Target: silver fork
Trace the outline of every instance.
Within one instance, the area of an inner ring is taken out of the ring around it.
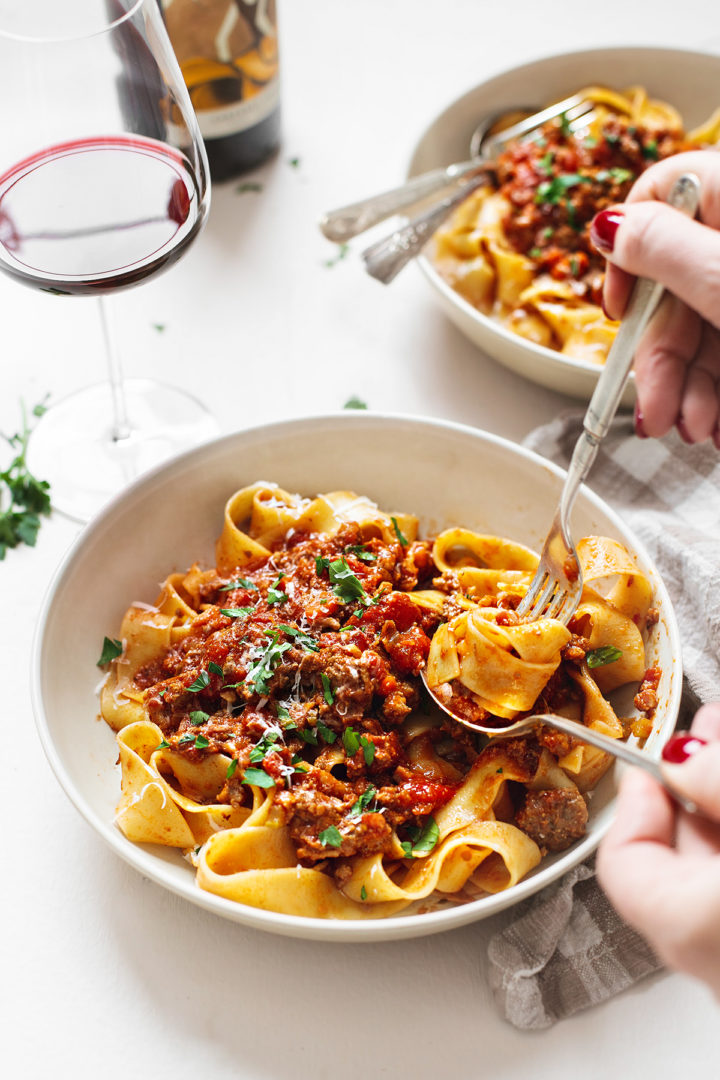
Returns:
[[[578,606],[583,586],[582,574],[569,526],[569,516],[578,491],[590,469],[617,409],[639,340],[659,302],[664,290],[662,284],[640,277],[636,282],[626,312],[599,378],[583,421],[583,431],[575,446],[562,491],[558,508],[543,547],[537,571],[516,612],[530,622],[541,617],[553,617],[567,624]],[[700,181],[694,174],[684,174],[675,183],[668,197],[668,204],[692,217],[697,211],[700,195]]]
[[[472,192],[492,178],[494,166],[492,155],[500,152],[511,139],[525,136],[555,116],[564,115],[569,128],[573,132],[586,125],[592,117],[593,103],[576,96],[557,103],[542,112],[496,134],[485,137],[479,126],[474,134],[470,146],[483,155],[476,160],[475,168],[461,173],[462,182],[439,202],[410,220],[407,224],[365,249],[361,255],[367,274],[384,284],[389,284],[412,259],[418,256],[427,242],[456,207],[466,200]]]
[[[478,125],[470,139],[470,160],[424,173],[393,189],[328,212],[320,219],[320,229],[327,238],[338,243],[345,242],[401,211],[410,211],[431,196],[447,189],[453,189],[463,181],[480,177],[479,182],[483,182],[492,168],[494,158],[510,140],[524,137],[551,119],[564,114],[568,123],[576,123],[595,106],[580,96],[574,95],[526,118],[514,125],[494,134],[488,134],[489,129],[502,113],[489,116]]]

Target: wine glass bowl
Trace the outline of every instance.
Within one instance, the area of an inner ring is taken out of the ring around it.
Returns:
[[[55,506],[82,521],[139,472],[177,451],[214,435],[217,425],[202,405],[181,390],[148,380],[123,380],[104,296],[137,284],[171,267],[188,249],[203,228],[209,210],[210,188],[207,158],[189,97],[155,0],[74,0],[70,14],[52,0],[36,0],[28,6],[0,0],[0,94],[12,103],[0,143],[0,270],[17,282],[61,296],[99,296],[108,360],[108,384],[77,392],[51,408],[34,433],[31,448],[33,469],[50,481]]]

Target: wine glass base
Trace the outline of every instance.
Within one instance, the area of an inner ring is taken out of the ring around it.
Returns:
[[[28,466],[37,479],[49,481],[52,508],[79,522],[86,522],[111,498],[144,472],[182,451],[204,442],[218,434],[218,423],[201,402],[178,388],[147,379],[125,379],[123,387],[131,433],[126,438],[114,439],[112,431],[113,406],[109,384],[98,384],[74,393],[48,409],[31,435],[28,453]]]

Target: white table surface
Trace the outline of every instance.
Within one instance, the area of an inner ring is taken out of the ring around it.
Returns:
[[[111,853],[67,801],[43,757],[31,714],[28,668],[35,619],[49,579],[79,527],[57,514],[42,528],[37,548],[12,551],[0,566],[2,700],[3,887],[0,891],[1,1072],[10,1080],[41,1077],[267,1078],[414,1077],[574,1078],[716,1076],[717,1007],[704,987],[682,976],[664,974],[542,1033],[520,1033],[499,1018],[484,978],[485,947],[498,922],[490,920],[443,935],[397,943],[354,946],[307,943],[253,931],[209,915],[149,882]],[[127,374],[153,374],[201,394],[225,431],[267,420],[337,409],[354,393],[376,410],[449,417],[520,441],[531,428],[573,405],[569,399],[527,383],[480,354],[435,308],[427,283],[413,266],[387,289],[363,275],[356,241],[349,256],[330,269],[323,263],[335,253],[315,226],[321,211],[396,183],[424,126],[444,105],[478,81],[515,63],[566,48],[628,43],[720,48],[720,29],[706,26],[707,0],[656,0],[651,10],[619,0],[571,8],[518,0],[511,6],[480,0],[284,0],[280,9],[284,76],[284,145],[277,160],[258,171],[262,193],[237,194],[234,184],[215,188],[209,224],[187,257],[168,274],[114,300]],[[31,403],[50,391],[55,399],[102,377],[102,343],[93,305],[34,293],[6,279],[0,281],[2,328],[0,431],[15,430],[20,396]]]

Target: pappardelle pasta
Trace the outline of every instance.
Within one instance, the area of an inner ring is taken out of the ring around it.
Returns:
[[[456,527],[420,540],[416,517],[383,511],[363,496],[341,491],[306,499],[260,481],[233,494],[226,505],[214,568],[170,574],[155,605],[138,601],[127,609],[118,640],[106,639],[101,662],[110,664],[99,702],[102,716],[117,733],[122,780],[116,823],[130,841],[177,846],[193,863],[199,888],[252,907],[315,918],[362,919],[428,909],[445,900],[457,903],[510,888],[538,865],[546,852],[564,849],[585,834],[588,794],[612,762],[610,756],[541,725],[529,736],[498,741],[474,734],[423,702],[419,672],[426,667],[429,682],[460,703],[466,715],[502,720],[540,710],[561,712],[618,739],[627,736],[629,722],[617,717],[606,695],[620,685],[642,682],[641,721],[651,725],[659,671],[646,666],[644,631],[655,618],[650,584],[622,545],[610,539],[588,538],[577,546],[585,584],[581,604],[568,627],[549,619],[524,624],[514,611],[538,564],[537,554],[516,542]]]
[[[668,103],[651,99],[642,87],[632,87],[620,93],[603,87],[586,87],[577,94],[595,104],[589,116],[571,125],[564,116],[545,124],[539,135],[511,143],[498,157],[496,186],[489,184],[475,191],[436,234],[432,259],[441,276],[472,306],[528,340],[574,358],[603,364],[619,324],[607,319],[600,306],[605,262],[590,243],[589,226],[596,213],[625,199],[636,177],[655,161],[689,149],[713,145],[720,139],[720,109],[702,126],[686,134],[680,114]]]

